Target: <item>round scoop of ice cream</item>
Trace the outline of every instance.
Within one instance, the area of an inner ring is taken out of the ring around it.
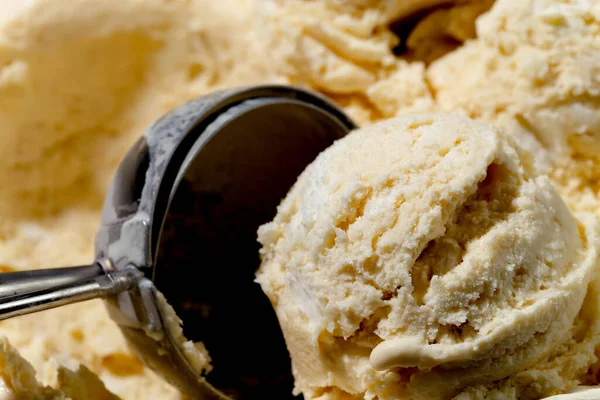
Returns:
[[[526,369],[561,350],[561,345],[571,338],[574,320],[580,310],[597,262],[597,228],[594,216],[586,216],[584,224],[575,218],[545,176],[536,176],[524,166],[523,154],[509,136],[491,126],[456,115],[414,115],[388,120],[353,132],[327,149],[305,170],[279,207],[275,219],[259,229],[262,263],[256,277],[275,308],[291,355],[297,393],[302,392],[306,399],[423,399],[449,398],[471,385],[491,383]],[[565,389],[548,387],[548,394]]]

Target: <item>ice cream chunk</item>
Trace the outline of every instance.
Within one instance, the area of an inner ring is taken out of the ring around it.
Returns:
[[[263,263],[256,277],[275,308],[291,354],[297,393],[302,392],[307,399],[346,399],[449,398],[467,387],[499,381],[571,348],[563,345],[572,338],[574,320],[580,311],[591,277],[597,266],[598,229],[595,217],[587,215],[578,222],[545,176],[534,175],[511,137],[491,126],[462,117],[425,114],[392,119],[355,131],[326,150],[305,170],[279,208],[274,220],[258,229]],[[539,384],[538,398],[567,388]],[[592,346],[586,366],[574,368],[570,374],[582,373],[595,360]]]
[[[5,400],[13,400],[26,398],[39,399],[60,399],[60,392],[51,388],[45,386],[38,382],[35,371],[31,365],[19,355],[17,351],[13,348],[4,336],[0,340],[0,399]]]
[[[546,400],[595,400],[600,398],[600,388],[594,387],[578,387],[568,393],[550,397]]]
[[[203,375],[207,373],[212,369],[210,356],[206,348],[202,342],[194,342],[186,338],[183,332],[182,322],[173,308],[161,292],[157,292],[157,302],[162,308],[165,315],[165,323],[168,329],[182,349],[187,360],[194,369]],[[151,337],[154,333],[147,332]]]
[[[258,15],[256,26],[266,49],[265,56],[273,70],[287,78],[290,83],[309,86],[333,96],[360,123],[387,117],[399,112],[432,111],[435,101],[431,88],[425,76],[425,64],[419,61],[430,62],[450,51],[466,40],[475,38],[475,19],[492,5],[493,0],[407,0],[403,1],[373,0],[340,1],[336,0],[295,2],[276,0],[266,0],[255,3]]]
[[[8,341],[5,337],[0,337],[0,400],[34,399],[39,400],[61,400],[65,399],[82,400],[94,399],[99,400],[114,400],[119,399],[108,391],[100,379],[84,366],[80,366],[76,372],[60,366],[57,372],[55,388],[45,385],[38,381],[34,367],[21,357],[17,351]]]
[[[547,151],[554,164],[554,173],[551,177],[569,202],[570,206],[580,210],[598,211],[599,176],[600,122],[600,6],[597,2],[558,0],[498,0],[490,11],[477,19],[477,38],[431,65],[427,72],[427,79],[435,94],[437,106],[442,110],[455,112],[461,110],[471,117],[500,126],[516,137],[534,137]]]
[[[502,127],[539,156],[536,162],[544,173],[554,170],[551,177],[572,208],[599,212],[600,172],[599,148],[600,144],[600,71],[600,6],[597,1],[529,0],[388,1],[382,0],[289,2],[270,0],[259,2],[259,30],[269,51],[266,55],[273,69],[288,78],[291,83],[309,85],[328,94],[345,107],[360,124],[402,114],[418,112],[462,112],[470,117]]]

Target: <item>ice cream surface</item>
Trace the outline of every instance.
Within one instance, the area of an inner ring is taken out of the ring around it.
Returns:
[[[556,357],[571,357],[570,350],[555,351],[574,338],[574,321],[579,314],[593,274],[598,274],[598,223],[591,214],[577,221],[546,177],[536,175],[526,165],[512,138],[494,127],[459,116],[425,114],[395,118],[355,131],[326,150],[305,170],[279,208],[275,219],[259,229],[263,263],[256,278],[274,305],[292,357],[297,390],[308,399],[349,398],[364,399],[449,399],[471,386],[496,382]],[[565,383],[585,374],[595,358],[591,353],[582,367],[559,372],[553,381],[544,376],[536,382],[537,388],[513,386],[521,398],[538,398],[562,390]]]
[[[117,1],[93,0],[74,3],[59,0],[15,2],[0,0],[0,146],[4,155],[0,161],[0,184],[5,188],[0,196],[0,265],[3,271],[88,264],[94,257],[94,236],[100,224],[101,205],[118,163],[132,145],[155,120],[171,109],[193,98],[220,88],[277,80],[262,68],[259,44],[251,36],[253,5],[250,1],[236,0],[216,3],[212,1]],[[60,397],[73,393],[73,400],[102,398],[99,390],[86,397],[68,389],[77,379],[58,380],[58,371],[65,370],[78,374],[81,366],[117,396],[127,399],[183,399],[183,395],[158,377],[131,353],[117,326],[111,321],[101,301],[91,301],[20,318],[1,322],[0,331],[33,367],[41,386],[53,386]]]
[[[574,389],[564,394],[553,396],[548,398],[548,400],[595,400],[600,398],[600,388],[592,387],[583,387],[583,386]]]
[[[54,388],[42,384],[37,380],[34,368],[18,354],[18,353],[4,338],[0,340],[0,376],[2,380],[2,385],[0,391],[0,400],[15,400],[24,399],[41,400],[78,399],[85,400],[90,399],[113,400],[119,399],[107,390],[101,380],[84,366],[80,366],[76,372],[60,366],[54,373]]]
[[[544,0],[455,1],[423,0],[315,0],[311,1],[213,0],[87,0],[75,2],[63,0],[0,1],[0,130],[0,267],[1,271],[87,264],[93,257],[92,241],[100,220],[101,204],[118,162],[132,144],[157,117],[192,98],[225,87],[268,82],[294,83],[320,91],[339,103],[363,126],[381,119],[413,112],[458,112],[501,127],[536,155],[524,163],[550,174],[571,207],[581,210],[598,211],[598,123],[600,50],[600,5],[598,1]],[[0,322],[0,335],[6,336],[14,347],[0,347],[0,353],[10,355],[2,368],[26,368],[11,351],[18,351],[32,365],[42,386],[51,385],[61,397],[86,398],[67,388],[79,376],[96,376],[108,390],[124,399],[182,399],[182,395],[162,381],[132,355],[99,300]],[[565,390],[580,381],[568,371],[584,369],[594,357],[594,321],[598,308],[589,292],[585,302],[588,313],[578,318],[577,332],[558,354],[567,354],[514,375],[499,386],[473,385],[464,396],[498,398],[500,391],[515,399],[514,387],[537,383],[544,375],[548,381],[562,380]],[[584,383],[597,384],[593,368]],[[99,389],[91,398],[102,398]],[[7,396],[15,391],[6,385]]]

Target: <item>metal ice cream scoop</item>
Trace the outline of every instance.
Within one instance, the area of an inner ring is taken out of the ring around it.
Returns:
[[[258,226],[274,217],[277,206],[303,169],[323,150],[354,128],[353,122],[333,104],[316,94],[287,86],[260,86],[221,91],[194,100],[172,111],[157,121],[136,143],[121,163],[105,201],[101,225],[96,238],[96,261],[87,266],[5,273],[0,275],[0,320],[95,298],[104,298],[110,315],[119,326],[132,348],[147,365],[186,394],[198,399],[240,398],[291,399],[292,381],[289,358],[272,308],[253,280],[259,261],[256,233]],[[190,340],[203,342],[210,353],[213,369],[204,377],[186,357],[178,337],[177,324],[169,323],[169,311],[161,292],[183,322],[184,335]]]

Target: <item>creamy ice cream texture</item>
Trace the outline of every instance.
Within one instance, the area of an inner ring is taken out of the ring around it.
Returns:
[[[0,2],[0,120],[0,146],[4,155],[0,161],[1,185],[5,188],[0,196],[0,264],[5,271],[87,264],[94,258],[93,240],[100,221],[101,205],[117,165],[128,149],[153,121],[169,110],[192,98],[219,88],[271,80],[253,54],[260,54],[250,36],[238,34],[251,24],[252,4],[242,1],[221,2],[93,1],[76,3],[57,1]],[[57,395],[68,397],[67,381],[57,381],[59,366],[80,377],[82,365],[113,394],[126,399],[183,399],[183,395],[154,374],[130,352],[116,325],[110,320],[101,301],[92,301],[0,323],[0,331],[33,367],[40,385],[55,387]],[[99,390],[72,396],[77,400],[102,398]],[[29,398],[12,387],[5,378],[7,390],[20,398]]]
[[[533,174],[523,162],[512,138],[495,128],[463,117],[425,114],[387,120],[352,133],[326,150],[305,170],[279,208],[275,219],[259,229],[263,263],[256,277],[275,308],[292,357],[297,390],[307,398],[430,399],[452,397],[469,386],[494,382],[553,358],[573,356],[570,349],[558,349],[579,334],[574,326],[593,275],[598,273],[598,221],[591,214],[576,220],[546,177]],[[560,372],[554,382],[541,375],[537,389],[523,389],[518,398],[537,398],[562,390],[564,382],[584,375],[595,358],[590,354],[584,367]],[[596,342],[599,331],[584,339]]]
[[[380,119],[413,112],[457,112],[502,127],[535,155],[523,154],[522,164],[548,174],[573,210],[598,212],[598,126],[600,7],[597,1],[537,0],[457,1],[424,13],[412,31],[399,40],[397,31],[416,15],[443,2],[436,0],[390,1],[386,0],[258,1],[247,0],[143,1],[89,0],[74,2],[60,0],[0,1],[0,146],[3,156],[0,160],[0,266],[3,271],[89,263],[93,256],[93,237],[98,226],[101,202],[120,158],[153,120],[186,100],[223,87],[266,82],[294,83],[316,89],[331,97],[364,126]],[[0,349],[9,361],[2,370],[26,368],[12,356],[17,350],[31,365],[41,386],[51,385],[60,396],[67,396],[67,383],[93,376],[121,399],[182,399],[180,394],[149,371],[131,353],[100,302],[92,301],[0,323],[0,334],[6,336],[14,347]],[[496,385],[481,384],[467,388],[462,398],[516,397],[515,387],[530,387],[534,398],[541,375],[562,390],[579,383],[597,384],[594,366],[588,377],[574,378],[569,370],[583,370],[595,359],[593,339],[597,306],[590,291],[573,330],[579,332],[561,346],[571,351],[518,373]],[[71,395],[75,399],[102,398],[99,391]],[[15,393],[8,374],[2,374],[7,393]],[[58,380],[59,371],[71,371],[70,380]]]

